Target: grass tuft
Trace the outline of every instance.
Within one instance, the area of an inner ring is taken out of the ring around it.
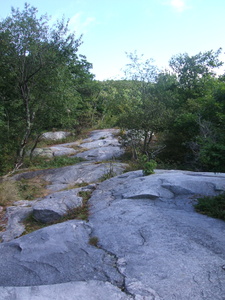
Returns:
[[[89,244],[95,247],[98,247],[99,240],[98,237],[94,236],[89,239]]]
[[[99,180],[101,182],[105,181],[106,180],[116,176],[116,172],[115,174],[113,167],[113,163],[110,162],[109,167],[105,173]]]
[[[48,158],[42,157],[38,156],[40,157],[35,157],[31,160],[32,161],[28,160],[24,162],[24,167],[34,170],[45,169],[56,168],[65,167],[63,166],[73,165],[78,163],[84,161],[84,159],[77,157],[60,156],[56,156],[52,158]]]

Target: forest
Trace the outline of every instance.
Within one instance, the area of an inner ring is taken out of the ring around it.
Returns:
[[[0,176],[24,166],[25,157],[34,150],[38,143],[40,135],[44,132],[55,130],[65,130],[72,131],[76,135],[88,128],[103,128],[118,127],[124,135],[122,142],[130,154],[130,160],[138,160],[153,161],[161,168],[185,169],[199,171],[225,172],[225,75],[217,75],[217,70],[224,64],[220,60],[221,48],[216,51],[211,50],[191,56],[186,53],[174,55],[169,62],[170,70],[160,70],[151,58],[146,60],[136,53],[127,53],[130,63],[124,67],[124,79],[118,80],[96,81],[91,71],[92,65],[84,55],[79,54],[79,48],[82,43],[82,37],[77,37],[69,31],[68,22],[62,19],[53,25],[49,26],[49,18],[45,15],[38,18],[38,10],[25,3],[24,11],[12,8],[11,15],[0,22]],[[28,158],[32,161],[32,155]]]

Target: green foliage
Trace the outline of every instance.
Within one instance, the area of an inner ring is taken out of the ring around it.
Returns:
[[[149,175],[154,174],[154,170],[157,166],[157,162],[155,160],[151,159],[150,158],[150,161],[147,155],[141,155],[143,156],[139,157],[138,161],[139,161],[140,168],[143,169],[143,173],[145,176]]]
[[[170,66],[177,75],[178,77],[179,83],[182,89],[182,92],[184,92],[189,96],[198,96],[204,93],[204,88],[207,82],[210,77],[215,75],[214,69],[224,64],[218,58],[222,50],[221,48],[215,52],[211,50],[203,53],[199,53],[193,56],[190,56],[186,53],[177,55],[172,57],[170,61]]]
[[[225,119],[225,75],[217,79],[215,69],[223,64],[218,58],[222,50],[202,52],[192,56],[185,53],[171,57],[170,63],[173,73],[159,71],[152,59],[144,59],[136,53],[126,54],[131,62],[125,66],[125,80],[99,82],[94,80],[90,70],[92,66],[83,55],[78,55],[78,51],[82,41],[68,30],[68,23],[63,19],[50,26],[47,15],[39,17],[37,9],[25,3],[24,11],[12,8],[11,15],[0,21],[0,121],[0,174],[4,174],[12,169],[16,170],[23,165],[26,151],[36,144],[37,138],[42,132],[57,129],[70,129],[80,132],[83,127],[96,126],[101,128],[106,127],[118,126],[126,131],[129,136],[124,142],[132,152],[133,158],[137,160],[140,155],[145,154],[150,158],[159,160],[165,164],[171,162],[175,165],[197,170],[218,171],[224,171]],[[61,166],[61,163],[53,162],[53,167]],[[158,140],[157,144],[153,139],[154,135]]]
[[[216,172],[225,172],[225,143],[223,144],[218,143],[208,140],[203,142],[205,143],[201,146],[201,148],[199,152],[199,160],[204,170],[210,170]]]
[[[225,193],[223,193],[214,197],[208,197],[198,198],[198,204],[195,205],[195,207],[196,211],[200,212],[200,213],[208,215],[208,216],[221,219],[225,221]]]
[[[91,100],[96,98],[96,88],[92,82],[94,77],[90,73],[91,64],[87,62],[85,57],[77,54],[81,41],[80,37],[76,38],[74,34],[69,33],[68,24],[63,19],[50,27],[49,18],[45,16],[37,17],[37,9],[26,4],[23,11],[13,8],[10,16],[0,22],[0,53],[1,57],[0,66],[0,132],[1,144],[0,149],[1,173],[9,168],[7,156],[11,150],[11,160],[17,168],[21,167],[27,145],[31,140],[35,142],[36,137],[43,131],[53,128],[72,128],[78,126],[84,114],[95,117],[96,100],[93,105]]]
[[[147,161],[144,165],[143,173],[145,176],[149,175],[154,174],[154,170],[157,166],[157,162],[154,160],[149,160],[151,161]]]

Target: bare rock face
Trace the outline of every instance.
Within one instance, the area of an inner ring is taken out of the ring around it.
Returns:
[[[108,282],[99,281],[95,280],[91,280],[87,281],[76,281],[58,284],[50,285],[35,286],[29,287],[0,287],[0,298],[2,299],[13,300],[17,299],[18,300],[71,300],[94,300],[99,299],[104,300],[128,300],[135,299],[131,296],[127,295],[118,288]],[[142,300],[142,297],[137,299]]]
[[[100,300],[175,300],[224,300],[225,290],[225,222],[199,214],[193,209],[198,197],[206,195],[216,195],[225,191],[225,174],[219,173],[193,172],[173,170],[155,170],[155,175],[143,176],[143,170],[123,173],[125,165],[118,162],[103,163],[100,151],[105,151],[108,146],[117,151],[120,146],[114,135],[116,130],[100,130],[94,132],[80,146],[86,149],[84,156],[92,155],[92,162],[83,162],[76,165],[53,170],[40,171],[17,175],[17,179],[38,175],[51,182],[49,188],[53,193],[42,199],[37,199],[27,208],[25,203],[20,215],[22,219],[31,208],[37,219],[48,222],[50,213],[52,218],[64,215],[68,210],[81,204],[80,190],[89,189],[92,193],[89,203],[90,211],[88,222],[75,220],[49,226],[11,241],[0,244],[0,299],[9,300],[63,299]],[[14,209],[10,207],[9,214],[13,223],[13,215],[17,226],[21,219]],[[86,187],[59,191],[77,183],[94,184]],[[115,174],[119,175],[102,182],[99,180]]]
[[[24,232],[25,228],[23,221],[25,219],[32,213],[33,209],[29,206],[21,206],[17,207],[17,206],[8,207],[6,213],[6,217],[8,221],[7,224],[6,229],[5,231],[0,233],[1,240],[4,242],[7,242],[14,239],[18,237]]]
[[[115,266],[117,257],[105,251],[89,244],[89,240],[92,233],[92,227],[84,221],[73,220],[47,227],[7,243],[0,244],[0,255],[5,258],[0,260],[0,286],[26,286],[45,285],[75,281],[97,280],[104,281],[109,281],[114,285],[121,287],[123,284],[123,278]]]
[[[120,157],[120,156],[124,154],[124,149],[122,149],[118,139],[114,136],[119,133],[119,130],[113,129],[108,129],[106,130],[98,130],[92,131],[92,132],[89,138],[84,140],[84,141],[85,142],[80,145],[81,148],[89,149],[80,153],[76,154],[77,157],[79,157],[92,161],[103,161],[107,160],[116,159]]]
[[[203,195],[214,195],[225,191],[225,174],[201,173],[178,171],[167,171],[159,170],[155,175],[143,176],[141,171],[130,172],[108,180],[100,184],[94,192],[90,201],[91,208],[90,221],[94,229],[93,234],[99,237],[101,247],[113,253],[119,258],[118,262],[121,273],[125,276],[125,282],[126,290],[133,295],[150,296],[145,299],[160,299],[167,300],[178,299],[185,300],[189,299],[200,300],[210,299],[223,300],[225,293],[225,222],[195,213],[193,206],[196,202],[196,198]]]

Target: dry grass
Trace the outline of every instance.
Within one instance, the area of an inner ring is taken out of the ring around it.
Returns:
[[[5,209],[2,209],[4,208],[0,206],[0,232],[1,232],[5,231],[7,224],[7,218],[5,216]],[[0,242],[1,244],[1,240],[0,238]]]
[[[27,200],[35,200],[33,199],[44,197],[46,196],[51,192],[45,187],[50,183],[43,180],[40,176],[29,179],[23,179],[17,182],[17,185],[19,189],[20,199]]]
[[[20,200],[19,188],[16,182],[12,180],[7,180],[0,183],[0,205],[4,207],[9,205],[18,200]]]

